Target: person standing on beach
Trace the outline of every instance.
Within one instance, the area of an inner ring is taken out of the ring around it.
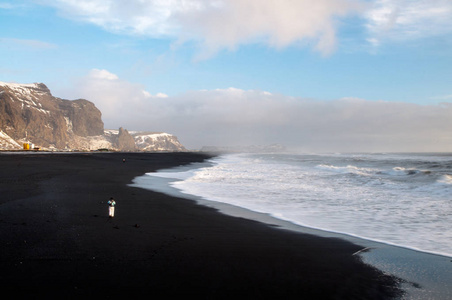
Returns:
[[[114,217],[114,212],[116,203],[113,197],[112,196],[108,202],[107,202],[109,206],[109,217],[112,218]]]

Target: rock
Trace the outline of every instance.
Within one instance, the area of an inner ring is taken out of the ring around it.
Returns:
[[[81,99],[71,101],[67,100],[62,100],[62,103],[60,103],[60,108],[65,115],[70,121],[71,128],[74,134],[81,136],[91,136],[102,135],[104,132],[104,125],[101,119],[101,112],[97,109],[93,103],[87,100]]]
[[[116,142],[115,144],[116,148],[122,151],[132,151],[136,150],[135,140],[134,139],[129,133],[127,130],[120,127]]]

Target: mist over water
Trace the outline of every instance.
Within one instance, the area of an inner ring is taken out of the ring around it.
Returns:
[[[208,200],[226,203],[263,213],[304,226],[338,232],[433,253],[452,256],[452,231],[450,227],[452,220],[452,154],[338,154],[316,155],[266,154],[233,154],[221,156],[212,160],[213,166],[175,173],[171,172],[148,173],[153,176],[179,178],[171,185],[185,193],[198,196]]]

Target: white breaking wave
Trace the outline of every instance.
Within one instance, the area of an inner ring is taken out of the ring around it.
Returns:
[[[438,181],[438,182],[443,183],[448,185],[452,185],[452,175],[445,174],[447,175],[443,175]]]
[[[198,196],[208,200],[226,203],[263,213],[304,226],[342,233],[430,252],[452,256],[452,232],[449,227],[452,222],[452,155],[393,155],[376,154],[354,155],[286,155],[264,154],[234,154],[213,159],[213,166],[181,172],[149,173],[153,176],[179,179],[171,184],[184,193]]]
[[[323,164],[318,166],[319,169],[321,169],[338,172],[341,173],[354,173],[365,176],[376,172],[376,170],[375,169],[367,168],[360,168],[355,166],[349,165],[345,167],[340,166],[324,165]]]

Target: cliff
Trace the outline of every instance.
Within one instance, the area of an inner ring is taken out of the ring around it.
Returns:
[[[167,134],[162,135],[158,138],[146,138],[137,131],[132,135],[125,129],[121,128],[117,131],[105,131],[101,111],[91,102],[84,99],[72,100],[72,101],[59,98],[53,96],[47,86],[41,83],[27,84],[20,84],[0,82],[0,150],[15,150],[22,149],[23,143],[32,143],[38,147],[51,150],[96,150],[100,148],[107,148],[111,150],[130,151],[182,151],[186,150],[177,140],[174,136]]]
[[[101,112],[90,102],[86,100],[81,100],[69,101],[53,97],[49,89],[43,84],[29,84],[25,85],[0,83],[0,129],[11,138],[19,143],[28,141],[44,147],[63,149],[65,148],[74,135],[86,136],[90,135],[103,134],[103,123],[101,119]]]

